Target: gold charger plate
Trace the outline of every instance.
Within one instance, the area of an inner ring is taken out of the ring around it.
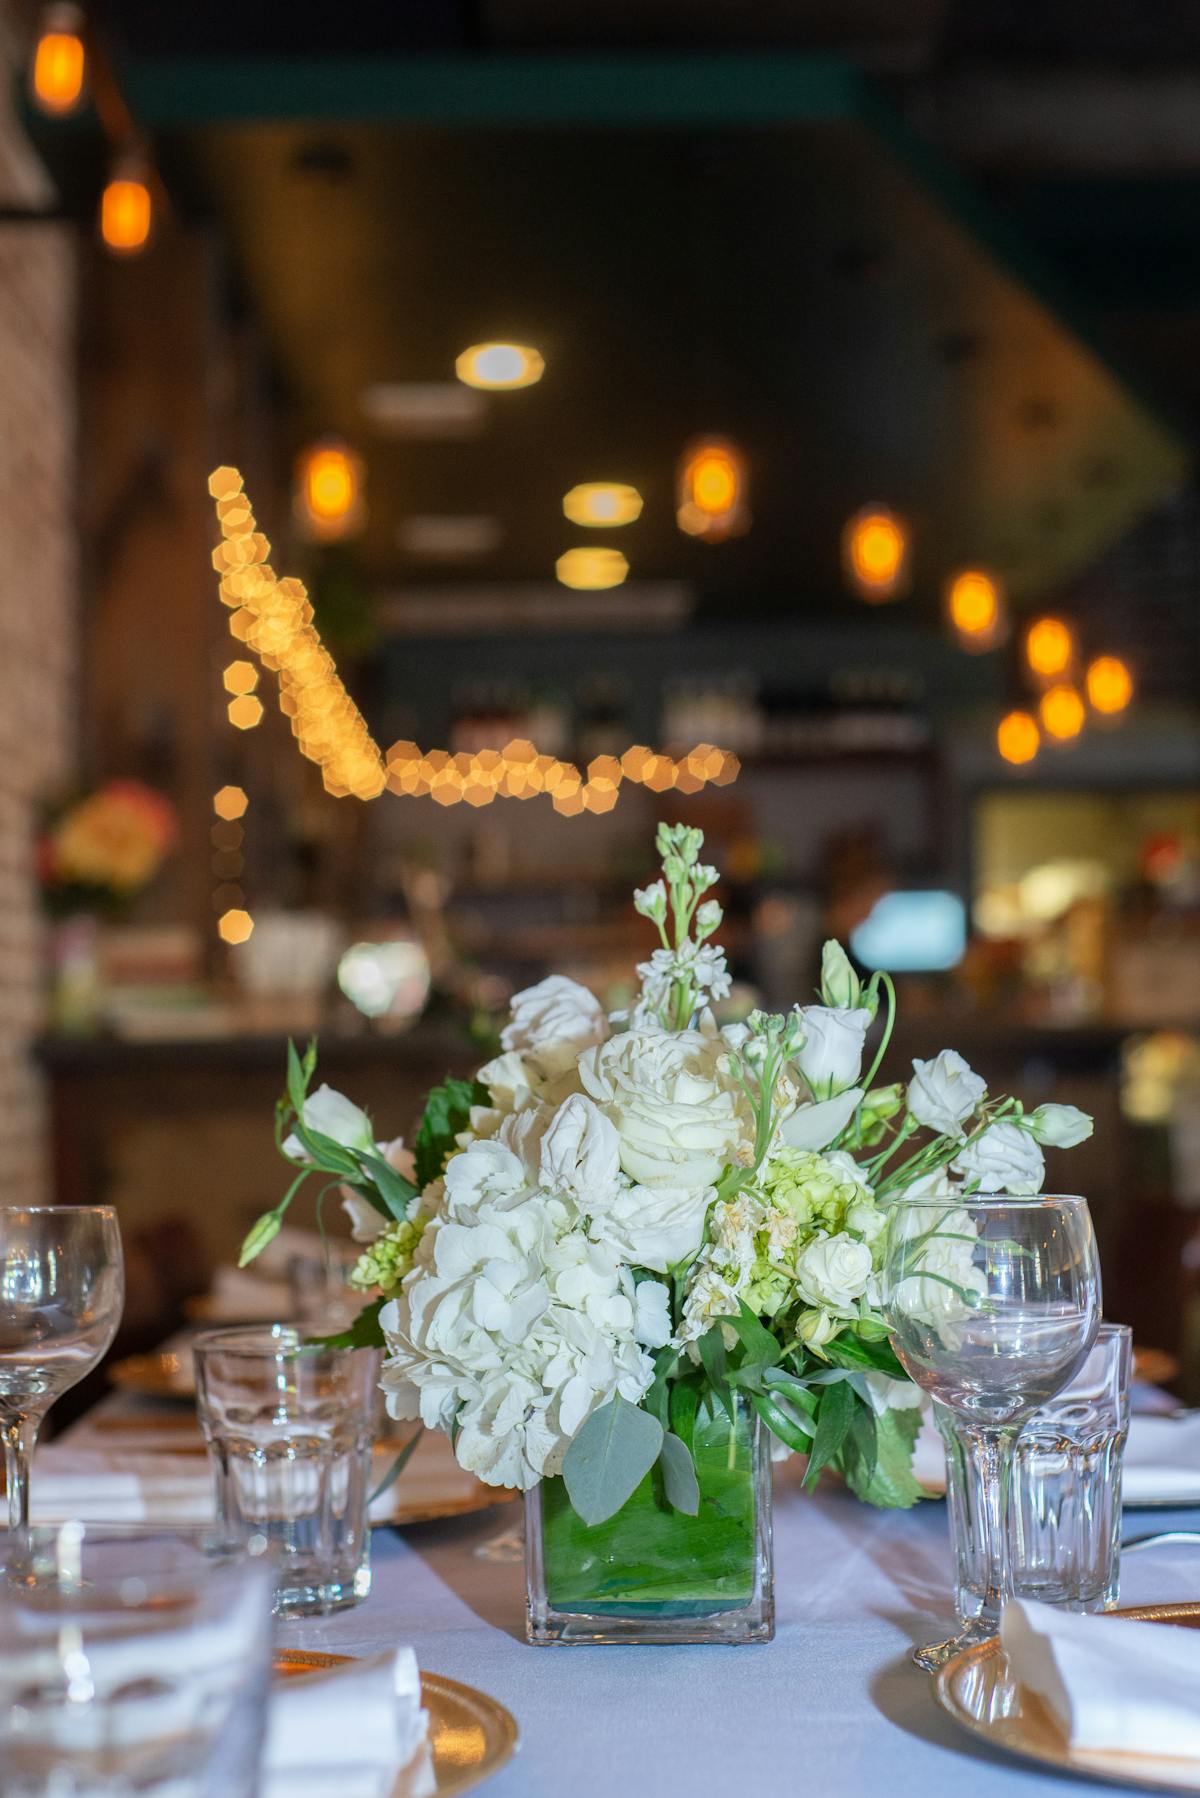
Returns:
[[[1038,1698],[1022,1689],[1014,1679],[998,1636],[963,1650],[938,1671],[934,1679],[934,1698],[956,1723],[992,1747],[1045,1766],[1113,1784],[1173,1792],[1200,1793],[1200,1760],[1185,1760],[1162,1756],[1071,1749],[1054,1718]],[[1112,1615],[1155,1623],[1200,1628],[1200,1602],[1127,1608]]]
[[[495,1699],[475,1688],[440,1675],[421,1672],[422,1701],[429,1715],[429,1741],[437,1798],[448,1798],[471,1789],[505,1766],[519,1745],[519,1732],[513,1715]],[[279,1651],[274,1658],[277,1677],[295,1678],[345,1664],[354,1657],[299,1651]]]

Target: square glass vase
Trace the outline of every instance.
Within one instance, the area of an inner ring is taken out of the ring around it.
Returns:
[[[718,1406],[715,1417],[703,1404],[696,1418],[693,1448],[700,1498],[696,1517],[676,1511],[665,1501],[657,1468],[646,1476],[620,1511],[602,1524],[588,1526],[572,1508],[562,1477],[545,1480],[526,1494],[527,1640],[536,1645],[663,1644],[743,1644],[769,1641],[774,1633],[774,1588],[772,1542],[772,1471],[768,1432],[749,1406],[735,1394],[735,1422]]]

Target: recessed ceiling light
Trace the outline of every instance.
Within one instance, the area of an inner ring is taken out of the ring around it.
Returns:
[[[499,519],[486,515],[423,515],[404,518],[396,529],[399,546],[410,554],[427,558],[454,559],[483,555],[495,549],[503,538],[503,529]]]
[[[423,383],[379,382],[365,388],[360,397],[360,408],[365,417],[378,429],[407,437],[455,437],[472,435],[482,429],[487,413],[487,401],[483,394],[455,382]]]
[[[456,360],[455,368],[458,379],[469,387],[491,390],[508,390],[526,387],[539,381],[544,371],[544,359],[533,347],[507,342],[487,342],[474,345],[463,351]]]
[[[591,482],[577,485],[567,492],[562,502],[564,515],[574,523],[584,526],[609,527],[625,525],[637,519],[643,509],[643,500],[637,489],[629,484],[609,482]]]

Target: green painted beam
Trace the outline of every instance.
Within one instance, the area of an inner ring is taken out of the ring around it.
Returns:
[[[399,59],[130,57],[117,66],[122,89],[139,124],[150,129],[261,120],[315,120],[469,126],[756,126],[842,119],[860,112],[866,91],[861,75],[839,58],[784,55],[589,55],[423,56]]]

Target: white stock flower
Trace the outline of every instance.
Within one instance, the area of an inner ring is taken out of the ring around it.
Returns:
[[[571,1069],[582,1050],[603,1041],[608,1033],[608,1020],[597,998],[584,986],[563,976],[553,975],[516,995],[512,1001],[511,1020],[501,1033],[501,1047],[506,1051],[515,1051],[532,1059],[541,1077],[550,1079]]]
[[[727,1163],[745,1163],[752,1151],[752,1119],[724,1069],[727,1054],[723,1040],[695,1031],[672,1033],[636,1028],[584,1053],[578,1068],[583,1088],[615,1126],[619,1136],[621,1166],[633,1181],[643,1185],[685,1189],[696,1195],[717,1181]]]
[[[807,1304],[832,1311],[851,1310],[865,1291],[872,1272],[872,1255],[869,1246],[843,1233],[832,1237],[815,1239],[798,1252],[796,1259],[796,1286]]]
[[[1031,1133],[1036,1141],[1045,1146],[1060,1148],[1071,1148],[1092,1137],[1094,1126],[1093,1118],[1072,1105],[1048,1103],[1038,1107],[1023,1120],[1023,1127]]]
[[[575,1093],[558,1108],[540,1141],[540,1180],[545,1188],[572,1196],[588,1214],[607,1205],[616,1192],[620,1171],[619,1140],[616,1128],[591,1099]]]
[[[666,916],[668,899],[665,883],[660,878],[644,889],[634,889],[633,900],[634,908],[641,915],[655,922],[662,922]]]
[[[962,1124],[986,1094],[986,1082],[973,1072],[962,1056],[953,1050],[944,1050],[929,1061],[913,1060],[914,1075],[908,1086],[907,1107],[914,1121],[942,1136],[960,1139],[963,1135]]]
[[[708,1208],[715,1197],[715,1189],[635,1185],[621,1186],[601,1211],[592,1213],[591,1234],[612,1247],[627,1263],[662,1273],[691,1256],[701,1247]]]
[[[323,1083],[315,1092],[304,1099],[302,1118],[305,1127],[348,1149],[369,1150],[376,1146],[368,1115],[343,1095]],[[298,1136],[291,1134],[282,1144],[282,1153],[294,1161],[306,1161],[308,1157]]]
[[[1008,1193],[1015,1196],[1032,1195],[1040,1191],[1045,1172],[1044,1159],[1039,1148],[1028,1132],[1013,1122],[1001,1121],[992,1124],[976,1139],[965,1146],[950,1165],[982,1193]]]
[[[800,1009],[798,1014],[804,1034],[804,1041],[794,1059],[815,1100],[823,1101],[856,1086],[861,1069],[866,1034],[872,1021],[870,1012],[864,1008],[841,1009],[812,1005]]]
[[[784,1143],[791,1148],[814,1151],[825,1150],[845,1129],[863,1095],[862,1088],[854,1087],[829,1099],[797,1106],[780,1126],[780,1134]]]

